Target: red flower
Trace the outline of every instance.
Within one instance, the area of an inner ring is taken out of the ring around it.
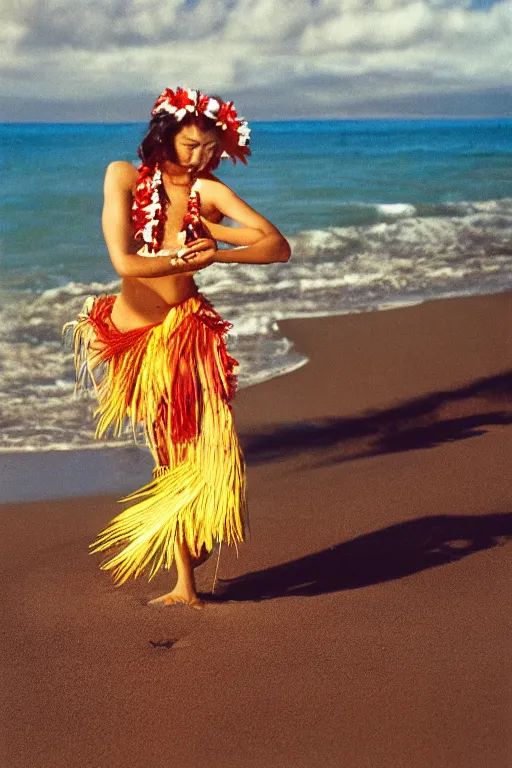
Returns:
[[[188,108],[186,106],[191,106],[195,107],[195,101],[189,97],[188,91],[178,87],[176,91],[174,99],[171,105],[175,106],[177,111]]]
[[[197,104],[197,109],[199,113],[203,113],[206,111],[210,98],[209,96],[201,93],[199,96],[198,105]]]
[[[217,124],[226,125],[227,128],[231,130],[237,131],[240,124],[240,122],[237,118],[237,112],[233,106],[233,102],[222,102],[217,118]]]
[[[170,88],[166,88],[160,95],[156,101],[153,107],[152,111],[152,115],[155,115],[160,109],[161,105],[165,103],[172,104],[175,96],[174,92]]]
[[[187,107],[190,106],[195,107],[195,101],[191,99],[187,90],[178,87],[175,93],[172,89],[168,88],[159,96],[152,110],[152,115],[154,115],[163,109],[172,114],[181,110],[187,111]]]

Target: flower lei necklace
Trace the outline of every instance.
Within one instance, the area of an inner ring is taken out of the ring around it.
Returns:
[[[238,159],[246,164],[250,151],[248,146],[250,130],[246,121],[238,116],[232,102],[224,102],[204,94],[197,90],[178,88],[174,91],[167,87],[156,101],[151,112],[152,117],[164,112],[170,115],[178,124],[187,114],[202,115],[212,120],[222,131],[221,145],[222,149],[221,159],[231,158],[234,163]],[[132,208],[132,216],[135,238],[145,242],[138,254],[145,256],[155,256],[160,249],[164,234],[168,198],[165,192],[160,165],[157,163],[152,167],[142,164],[139,169]],[[198,180],[192,186],[185,220],[198,218],[199,203]],[[186,235],[183,228],[181,234]]]

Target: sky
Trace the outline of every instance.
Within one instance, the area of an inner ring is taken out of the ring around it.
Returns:
[[[15,0],[0,0],[0,121],[146,121],[157,95],[167,87],[186,86],[234,100],[239,114],[252,120],[381,117],[499,117],[512,115],[512,0],[273,0]]]

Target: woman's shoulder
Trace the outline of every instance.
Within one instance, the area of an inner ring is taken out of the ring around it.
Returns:
[[[106,169],[105,176],[105,181],[132,188],[136,181],[138,176],[138,170],[133,164],[127,161],[117,160],[109,163]]]
[[[199,188],[203,194],[212,199],[216,198],[219,194],[230,189],[227,185],[211,173],[201,174],[198,178],[199,184]]]

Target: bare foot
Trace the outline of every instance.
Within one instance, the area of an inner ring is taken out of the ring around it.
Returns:
[[[197,595],[186,596],[172,591],[147,602],[147,605],[163,606],[167,606],[179,604],[185,604],[197,610],[201,610],[205,606],[205,602],[200,599]]]

